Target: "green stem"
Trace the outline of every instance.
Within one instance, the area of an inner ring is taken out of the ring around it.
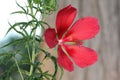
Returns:
[[[32,47],[32,56],[31,63],[34,64],[35,60],[35,38],[36,30],[34,30],[33,33],[33,40],[32,44],[33,42]],[[30,67],[30,75],[32,75],[34,67],[32,64]],[[28,6],[30,6],[31,14],[32,16],[33,14],[33,10],[32,5],[33,7],[32,3]],[[33,29],[35,26],[35,24],[33,22],[32,25]]]
[[[35,59],[35,52],[33,48],[32,51],[33,49],[32,54],[32,58],[31,63],[33,63],[34,65]],[[33,67],[34,69],[33,65],[31,65],[30,70],[30,75],[32,75],[33,71]]]
[[[27,46],[27,50],[30,62],[31,62],[30,50],[28,45],[29,43],[28,41]]]
[[[22,80],[24,80],[24,78],[21,71],[17,61],[15,57],[14,58],[15,62],[17,66],[19,72]]]
[[[62,80],[62,79],[64,72],[63,68],[61,66],[60,68],[61,72],[60,79],[58,80]]]

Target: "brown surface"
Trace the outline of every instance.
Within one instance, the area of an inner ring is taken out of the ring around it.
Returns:
[[[90,15],[98,18],[100,23],[101,29],[100,33],[93,39],[87,41],[86,40],[84,45],[90,47],[94,49],[98,52],[99,57],[99,61],[95,64],[87,68],[82,69],[75,66],[75,70],[72,72],[67,72],[66,70],[64,76],[62,80],[120,80],[120,30],[120,0],[59,0],[59,9],[64,7],[68,5],[68,4],[72,4],[73,6],[77,8],[78,12],[78,14],[76,18],[77,19],[81,17],[87,16]],[[52,16],[48,18],[50,24],[54,27],[55,25],[55,15],[52,15]]]

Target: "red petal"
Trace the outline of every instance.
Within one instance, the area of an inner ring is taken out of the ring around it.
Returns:
[[[52,47],[53,49],[54,45],[55,47],[58,42],[56,36],[56,34],[55,29],[48,28],[48,30],[47,28],[44,34],[45,40],[47,44],[51,49]]]
[[[98,60],[98,57],[95,51],[89,48],[83,47],[83,46],[69,45],[64,45],[64,46],[66,50],[70,56],[79,67],[83,68],[93,64]]]
[[[57,15],[56,22],[56,26],[59,39],[61,39],[62,36],[66,31],[69,27],[73,21],[76,15],[76,9],[70,5],[66,7],[59,11]]]
[[[80,40],[84,40],[92,38],[98,33],[100,28],[98,24],[98,20],[95,18],[91,17],[88,17],[80,19],[77,21],[76,22],[68,32],[64,38],[66,39],[64,40],[73,41]]]
[[[58,64],[64,68],[69,71],[73,71],[74,67],[73,68],[73,64],[66,54],[64,53],[60,45],[58,48],[58,56],[57,60]]]

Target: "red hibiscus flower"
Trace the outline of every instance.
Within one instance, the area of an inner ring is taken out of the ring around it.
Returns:
[[[82,68],[86,67],[96,62],[98,58],[98,57],[95,51],[89,48],[85,47],[82,45],[82,41],[85,40],[93,38],[99,31],[99,29],[98,20],[96,18],[92,17],[86,17],[78,20],[71,26],[72,23],[76,15],[76,8],[75,8],[70,5],[69,5],[58,12],[56,22],[56,28],[50,28],[46,29],[45,33],[44,34],[45,40],[48,46],[51,48],[56,47],[54,46],[58,45],[58,56],[57,60],[58,64],[64,68],[69,71],[73,71],[74,68],[73,65],[72,61],[74,61],[76,65],[77,65]]]

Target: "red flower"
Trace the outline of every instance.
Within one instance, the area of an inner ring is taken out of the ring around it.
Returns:
[[[58,64],[69,71],[73,71],[74,67],[73,68],[73,64],[71,60],[72,59],[76,64],[77,65],[82,68],[90,65],[96,62],[98,58],[98,57],[95,51],[89,48],[82,46],[82,40],[85,40],[93,38],[99,31],[99,29],[98,20],[96,18],[92,17],[86,17],[78,20],[70,27],[76,15],[76,8],[75,8],[70,5],[69,5],[58,12],[56,22],[56,29],[52,28],[47,28],[44,34],[45,40],[48,46],[51,48],[56,47],[54,46],[58,45],[58,56],[57,60]]]

